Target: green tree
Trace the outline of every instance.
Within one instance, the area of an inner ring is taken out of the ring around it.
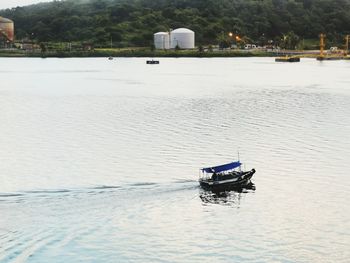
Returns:
[[[296,49],[297,46],[299,42],[299,36],[298,36],[292,31],[291,31],[287,33],[287,34],[283,36],[281,43],[281,47],[287,49]]]
[[[350,0],[267,0],[261,1],[251,0],[113,0],[69,0],[65,1],[55,1],[10,9],[0,10],[0,15],[14,20],[16,29],[16,38],[21,39],[29,36],[39,42],[66,42],[70,41],[89,42],[97,42],[102,45],[108,45],[111,37],[119,45],[142,46],[149,46],[154,32],[165,31],[179,27],[188,27],[196,32],[196,43],[200,45],[219,44],[223,47],[228,47],[227,39],[221,38],[222,32],[238,32],[242,38],[250,38],[255,43],[263,44],[267,40],[286,35],[288,36],[288,41],[281,41],[282,45],[291,48],[295,47],[297,42],[296,35],[306,39],[311,38],[316,39],[321,32],[327,33],[327,42],[339,45],[343,43],[343,36],[350,33]],[[293,31],[295,36],[288,34]]]

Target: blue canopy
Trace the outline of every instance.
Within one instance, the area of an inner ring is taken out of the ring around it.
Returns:
[[[241,166],[241,164],[238,160],[237,162],[234,162],[218,166],[206,168],[204,168],[200,169],[204,172],[209,173],[217,173],[225,171],[234,169]]]

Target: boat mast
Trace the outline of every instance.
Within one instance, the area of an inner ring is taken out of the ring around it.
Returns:
[[[240,158],[239,149],[238,152],[238,162],[240,162]],[[239,166],[239,169],[241,173],[241,166]]]

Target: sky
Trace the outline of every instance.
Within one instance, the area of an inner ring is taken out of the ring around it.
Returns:
[[[11,7],[22,6],[38,3],[41,2],[47,2],[51,0],[0,0],[0,9],[13,8]]]

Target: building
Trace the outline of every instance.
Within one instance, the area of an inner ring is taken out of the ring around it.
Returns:
[[[11,20],[6,18],[0,17],[0,47],[4,48],[11,46],[14,40],[14,22]]]
[[[170,37],[168,32],[159,32],[154,34],[154,45],[156,49],[169,49],[170,47]]]
[[[154,45],[156,49],[173,49],[177,48],[184,49],[194,49],[195,47],[195,34],[192,30],[185,28],[179,28],[179,29],[172,30],[169,35],[169,32],[159,32],[154,34]]]
[[[194,49],[195,47],[195,34],[192,30],[185,28],[180,28],[173,30],[170,34],[171,48],[173,48],[173,49],[177,47],[181,49]]]

